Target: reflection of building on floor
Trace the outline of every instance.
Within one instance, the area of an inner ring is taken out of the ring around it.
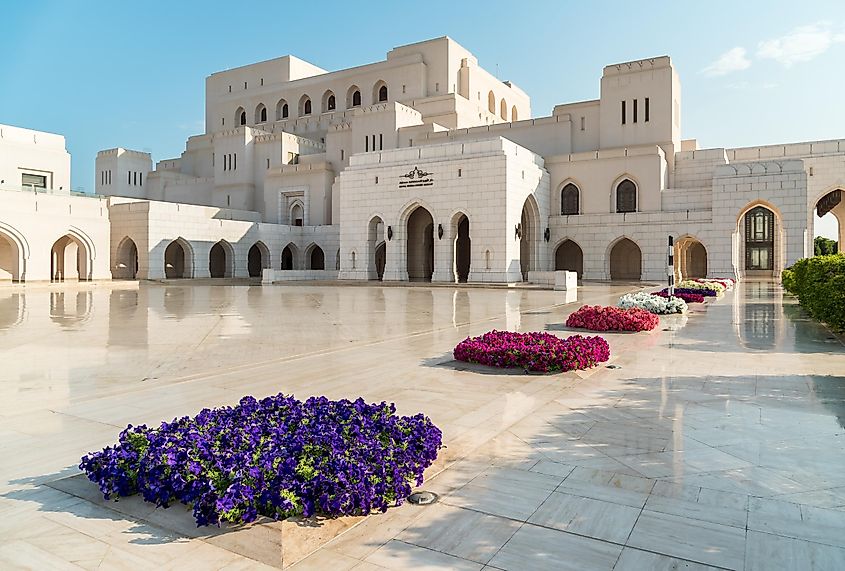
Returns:
[[[68,157],[60,136],[0,126],[0,145],[16,151],[0,154],[0,187],[17,189],[0,197],[11,205],[0,216],[0,280],[99,279],[112,275],[115,279],[241,278],[265,276],[267,280],[311,279],[513,283],[529,279],[529,272],[571,269],[584,279],[653,280],[665,278],[667,236],[675,236],[678,279],[710,275],[777,276],[783,267],[813,252],[814,215],[835,217],[845,230],[843,191],[845,140],[740,148],[699,149],[694,139],[681,139],[681,94],[678,74],[667,56],[605,66],[597,99],[556,105],[547,116],[533,118],[530,97],[510,81],[499,81],[456,41],[445,37],[394,48],[382,62],[329,72],[290,55],[217,73],[206,78],[205,133],[190,137],[180,157],[152,163],[151,154],[119,148],[100,151],[96,159],[96,192],[110,200],[70,195]]]

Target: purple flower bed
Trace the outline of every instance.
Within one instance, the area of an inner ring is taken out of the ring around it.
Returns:
[[[529,371],[546,372],[564,371],[586,369],[608,360],[610,356],[609,344],[601,337],[585,337],[577,335],[562,339],[552,334],[536,332],[530,333],[522,333],[494,330],[478,337],[468,338],[458,344],[453,351],[456,360],[503,368],[519,367]]]
[[[675,294],[698,294],[707,297],[716,297],[718,293],[714,290],[708,289],[697,289],[679,288],[675,288]],[[660,291],[668,293],[668,289],[664,287],[664,289]]]
[[[280,394],[259,400],[247,395],[236,406],[202,410],[197,416],[180,418],[153,428],[131,425],[119,434],[119,444],[84,456],[79,466],[107,498],[142,494],[144,500],[165,508],[178,501],[191,507],[198,526],[225,522],[238,523],[254,521],[260,514],[277,520],[296,515],[363,515],[401,504],[411,491],[411,482],[421,485],[424,470],[435,460],[443,438],[440,430],[423,414],[408,417],[396,415],[394,404],[366,404],[363,399],[331,401],[324,397],[313,397],[304,402]]]
[[[673,296],[679,298],[683,300],[687,303],[704,303],[704,295],[698,292],[694,293],[679,293],[677,288]],[[664,289],[664,290],[652,293],[652,295],[668,298],[669,296],[668,291]]]

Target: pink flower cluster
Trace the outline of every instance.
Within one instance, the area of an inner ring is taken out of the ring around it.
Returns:
[[[608,360],[610,356],[609,343],[600,337],[585,337],[576,335],[563,339],[551,334],[539,332],[523,333],[493,330],[478,337],[468,338],[458,344],[453,350],[455,360],[503,368],[519,367],[528,371],[547,372],[564,371],[588,369]]]
[[[658,316],[642,309],[636,308],[623,309],[611,306],[604,307],[584,305],[569,316],[566,323],[567,327],[581,328],[596,331],[640,331],[651,330],[657,327],[659,323]]]
[[[676,297],[681,299],[688,303],[704,303],[704,295],[696,293],[680,292],[676,291],[673,297]],[[665,288],[664,290],[653,292],[652,295],[668,298],[669,296],[668,292]]]

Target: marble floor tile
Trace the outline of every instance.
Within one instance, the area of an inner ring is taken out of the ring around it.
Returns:
[[[626,547],[623,550],[613,570],[616,571],[705,571],[718,569],[718,568],[693,562]]]
[[[673,557],[729,569],[742,569],[744,564],[745,530],[729,526],[665,514],[643,511],[634,527],[627,544],[629,546]]]
[[[486,564],[509,539],[520,526],[518,522],[509,519],[488,515],[472,510],[437,504],[427,508],[425,513],[409,527],[396,536],[399,541],[445,553],[463,559]]]
[[[555,492],[543,503],[529,519],[530,523],[593,538],[621,544],[625,543],[639,516],[641,509],[615,503],[563,493]]]
[[[483,568],[482,564],[455,557],[436,551],[405,543],[401,541],[393,540],[369,556],[365,561],[392,570],[408,570],[431,571],[445,569],[453,569],[457,571],[477,571]]]
[[[622,546],[575,535],[561,531],[524,524],[495,556],[490,563],[492,567],[508,571],[524,571],[528,569],[535,571],[557,571],[612,570],[622,550]]]
[[[749,530],[746,547],[745,571],[790,571],[799,569],[803,571],[828,571],[845,569],[845,549],[808,541]]]

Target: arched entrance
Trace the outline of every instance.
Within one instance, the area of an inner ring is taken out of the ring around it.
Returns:
[[[376,273],[378,281],[383,281],[384,272],[386,261],[386,246],[385,242],[381,242],[376,246],[375,251],[375,261]]]
[[[536,270],[537,264],[537,249],[539,209],[536,202],[531,195],[526,200],[523,206],[519,228],[520,232],[520,267],[523,281],[528,281],[528,272]]]
[[[839,252],[845,252],[844,240],[845,242],[845,190],[835,189],[822,196],[816,203],[814,217],[814,236],[813,251],[814,255],[820,255],[833,254]]]
[[[86,245],[73,235],[68,234],[58,239],[53,245],[51,251],[51,281],[60,281],[77,280],[82,281],[90,279],[89,259],[90,257]]]
[[[295,245],[291,243],[286,246],[283,250],[281,256],[281,270],[292,270],[296,269],[296,265],[297,249]]]
[[[265,244],[259,241],[252,245],[248,253],[248,273],[249,277],[261,277],[263,269],[269,266],[269,251]]]
[[[116,255],[117,259],[113,275],[114,279],[127,279],[132,280],[136,279],[139,266],[138,251],[135,243],[130,237],[125,237],[118,246]]]
[[[407,222],[406,242],[407,254],[407,268],[409,281],[431,281],[434,269],[434,233],[433,218],[430,212],[419,205],[410,215]]]
[[[374,216],[369,222],[367,232],[367,253],[368,259],[367,278],[371,280],[377,280],[381,281],[383,279],[386,257],[385,226],[382,218],[378,216]]]
[[[309,262],[309,270],[325,270],[325,258],[323,250],[319,246],[315,245],[311,249],[308,256]]]
[[[21,267],[20,269],[21,259],[20,251],[16,242],[2,233],[0,233],[0,281],[20,281]]]
[[[675,242],[674,257],[674,263],[676,271],[676,276],[679,280],[688,279],[704,278],[707,276],[708,262],[707,250],[700,241],[692,237],[682,237]]]
[[[746,212],[744,216],[745,262],[745,270],[750,271],[773,271],[775,255],[774,247],[775,227],[775,217],[773,212],[764,206],[756,206]]]
[[[454,247],[454,269],[457,283],[466,283],[470,272],[471,262],[471,253],[470,222],[466,215],[459,213],[456,224],[453,220],[453,228],[457,229]]]
[[[230,253],[223,241],[219,241],[212,246],[209,255],[209,269],[210,277],[217,278],[231,277],[231,273],[229,267],[232,261]]]
[[[180,240],[175,240],[168,245],[165,251],[165,278],[169,279],[192,278],[193,270],[190,246]]]
[[[578,244],[571,240],[567,239],[559,245],[555,252],[555,270],[564,270],[576,272],[578,279],[582,279],[583,269],[583,254],[582,250]]]
[[[641,279],[641,272],[642,258],[641,251],[637,244],[627,238],[621,238],[612,248],[610,252],[610,270],[611,280],[626,280],[637,281]]]

